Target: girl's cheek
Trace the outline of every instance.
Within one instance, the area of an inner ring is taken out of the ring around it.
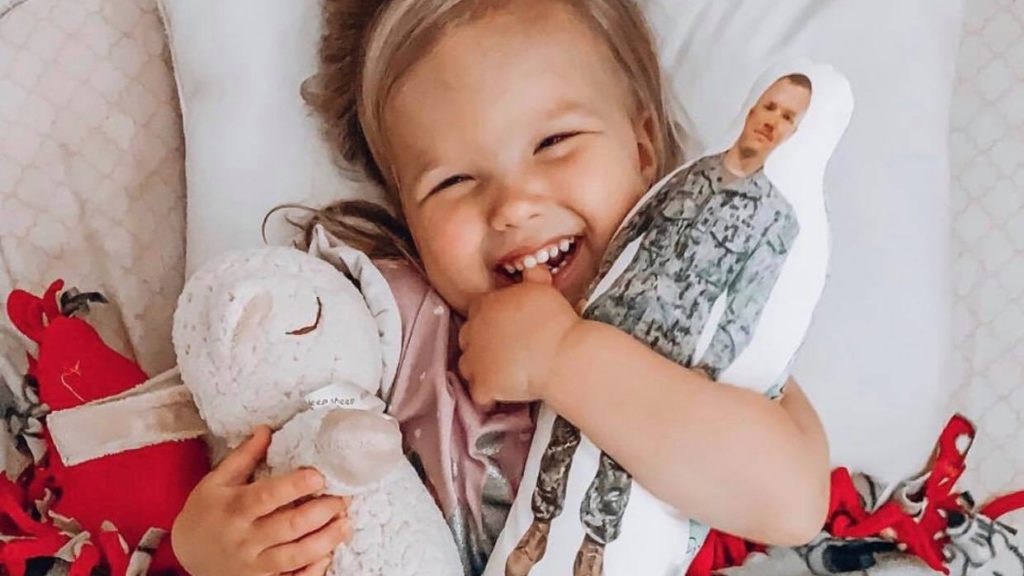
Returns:
[[[480,253],[482,247],[484,224],[482,215],[471,206],[467,206],[460,203],[451,203],[444,206],[438,206],[426,216],[421,234],[420,244],[427,248],[423,257],[431,260],[432,267],[445,277],[453,288],[462,291],[472,291],[479,288],[479,280],[470,278],[474,271],[479,270],[482,264]]]
[[[484,218],[481,212],[469,202],[450,202],[438,207],[431,216],[430,225],[432,239],[438,243],[440,249],[446,254],[458,254],[469,251],[475,251],[481,243],[481,231],[485,225]]]
[[[599,197],[606,186],[603,182],[608,175],[608,166],[603,165],[608,156],[595,149],[589,149],[560,159],[559,163],[550,170],[556,182],[548,188],[564,193],[570,191],[576,201],[587,201],[592,197]]]
[[[581,199],[589,208],[593,218],[606,226],[616,227],[623,216],[642,196],[644,192],[643,179],[638,170],[638,165],[622,150],[606,150],[599,154],[593,154],[574,168],[573,178],[578,183],[584,183],[580,188]]]

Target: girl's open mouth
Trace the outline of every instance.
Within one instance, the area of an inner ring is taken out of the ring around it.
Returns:
[[[512,283],[519,283],[522,279],[524,270],[536,266],[544,266],[548,268],[553,277],[557,278],[558,274],[564,272],[573,261],[577,253],[580,236],[563,239],[547,249],[521,259],[514,264],[499,265],[498,273]]]

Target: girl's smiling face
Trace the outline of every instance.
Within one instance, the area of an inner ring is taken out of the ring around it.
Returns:
[[[475,297],[519,280],[517,268],[536,262],[553,270],[555,287],[573,304],[583,296],[618,225],[651,183],[657,171],[650,114],[639,110],[625,77],[605,43],[562,2],[531,0],[512,3],[449,29],[429,53],[404,75],[384,107],[386,144],[405,217],[432,285],[456,309],[464,314]]]

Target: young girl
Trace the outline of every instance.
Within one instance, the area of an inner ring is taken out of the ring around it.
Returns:
[[[574,424],[653,493],[683,513],[726,532],[771,544],[795,545],[813,538],[823,523],[828,497],[828,452],[821,425],[801,389],[791,381],[781,402],[710,380],[663,357],[611,326],[581,320],[572,306],[585,295],[613,233],[645,190],[680,162],[681,152],[667,108],[653,43],[638,8],[628,0],[327,0],[322,74],[308,94],[345,159],[388,193],[396,217],[365,203],[339,203],[311,220],[378,259],[404,262],[382,263],[403,315],[404,353],[389,411],[401,421],[410,451],[443,509],[463,553],[467,574],[479,574],[499,533],[521,477],[532,430],[530,404],[541,399]],[[171,541],[184,566],[195,575],[323,574],[331,551],[348,533],[341,499],[313,496],[323,485],[311,470],[252,483],[247,480],[266,449],[269,431],[260,429],[196,488],[174,527]]]

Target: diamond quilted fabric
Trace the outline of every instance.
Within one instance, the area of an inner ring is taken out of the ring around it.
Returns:
[[[7,0],[0,3],[0,124],[5,132],[0,140],[0,297],[0,307],[13,287],[38,292],[55,278],[62,277],[71,285],[108,294],[122,311],[115,322],[124,348],[151,374],[171,367],[170,324],[175,299],[182,287],[184,262],[184,186],[181,124],[163,29],[153,0]]]
[[[959,60],[951,126],[951,154],[953,175],[955,286],[955,323],[958,388],[955,398],[956,408],[974,420],[979,427],[977,447],[971,455],[964,481],[980,500],[1024,486],[1024,2],[1009,0],[966,0],[965,25]],[[1024,520],[1024,513],[1008,517],[1008,523],[1019,527]]]

